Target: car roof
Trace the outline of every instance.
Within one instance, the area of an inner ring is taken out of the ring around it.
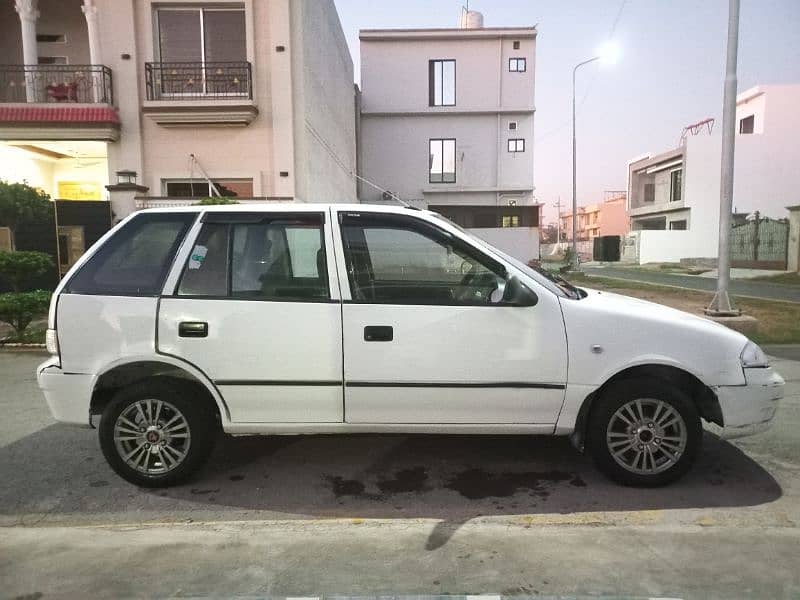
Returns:
[[[143,213],[210,212],[321,212],[333,208],[337,210],[352,211],[368,211],[406,214],[410,211],[432,214],[430,211],[417,208],[397,205],[370,204],[362,203],[314,203],[292,202],[245,202],[247,203],[220,205],[193,205],[174,207],[163,207],[146,209],[136,212]]]

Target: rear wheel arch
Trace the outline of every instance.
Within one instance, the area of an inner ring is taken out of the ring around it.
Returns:
[[[716,393],[693,374],[683,369],[671,365],[659,364],[643,364],[624,369],[614,374],[584,399],[578,414],[573,432],[570,437],[573,445],[582,450],[584,445],[589,418],[594,403],[608,387],[620,381],[634,379],[645,379],[660,380],[671,386],[675,387],[692,399],[699,415],[705,420],[723,426],[723,419],[720,405]]]
[[[202,373],[188,365],[159,358],[142,358],[111,364],[99,375],[94,383],[90,405],[90,416],[101,414],[116,393],[126,387],[156,378],[167,381],[190,390],[201,401],[207,403],[214,413],[218,423],[228,416],[227,407],[214,386]]]

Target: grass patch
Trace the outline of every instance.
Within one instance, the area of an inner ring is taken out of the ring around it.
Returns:
[[[756,277],[746,279],[746,281],[760,281],[779,284],[796,286],[800,285],[800,273],[794,272],[788,273],[781,273],[774,275],[763,275]]]
[[[637,282],[590,276],[580,273],[571,273],[566,277],[573,283],[596,289],[614,292],[646,300],[679,309],[693,314],[702,315],[704,309],[713,297],[713,293]],[[748,298],[733,297],[734,304],[746,314],[758,318],[758,329],[748,336],[758,343],[800,343],[800,304]]]

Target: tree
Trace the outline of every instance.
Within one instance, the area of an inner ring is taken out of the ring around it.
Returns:
[[[25,330],[32,320],[44,314],[49,306],[51,293],[43,290],[19,293],[8,293],[0,294],[0,321],[6,322],[14,328],[17,338],[21,338]]]
[[[0,275],[9,282],[14,292],[20,292],[32,279],[42,276],[55,266],[49,254],[33,251],[0,251]]]
[[[556,223],[549,223],[541,229],[541,243],[556,243],[560,240],[557,239],[558,232],[558,228]]]
[[[52,213],[53,207],[48,195],[25,183],[10,183],[0,179],[0,226],[6,226],[10,229],[11,247],[13,251],[16,247],[16,231],[19,225],[26,222],[48,219]]]
[[[195,205],[228,205],[237,204],[239,202],[229,197],[207,197],[209,198],[204,198],[195,203]]]

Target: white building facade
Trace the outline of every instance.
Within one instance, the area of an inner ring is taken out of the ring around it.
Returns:
[[[718,254],[721,133],[719,126],[708,133],[707,126],[695,135],[687,136],[684,146],[656,155],[644,155],[628,163],[628,208],[631,232],[628,259],[640,262],[672,262],[688,258],[716,258]],[[775,219],[788,218],[786,207],[800,204],[800,191],[796,184],[797,165],[800,160],[800,115],[796,109],[800,104],[800,85],[764,85],[748,89],[737,96],[733,213],[744,216],[759,212],[760,216]]]
[[[333,1],[298,2],[293,0],[172,0],[168,3],[151,0],[0,0],[0,52],[6,65],[0,66],[0,179],[26,179],[55,198],[84,194],[95,200],[109,199],[117,219],[141,207],[187,203],[219,193],[245,202],[251,199],[318,202],[351,202],[356,200],[356,104],[353,65]],[[120,184],[117,171],[128,171]]]
[[[533,165],[535,28],[483,28],[480,16],[471,12],[460,29],[361,30],[360,35],[362,85],[359,136],[359,161],[361,174],[370,183],[360,183],[359,194],[361,202],[393,202],[393,195],[410,204],[435,210],[523,261],[538,258],[539,207],[533,197]]]

